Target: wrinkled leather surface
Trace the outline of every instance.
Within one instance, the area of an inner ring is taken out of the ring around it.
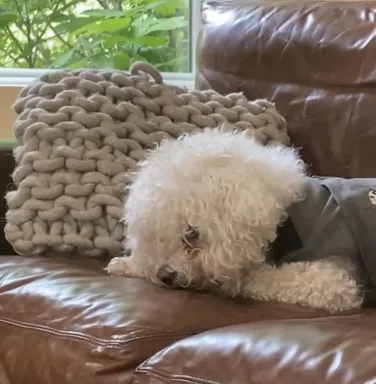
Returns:
[[[198,46],[198,70],[196,85],[201,89],[212,88],[222,93],[243,91],[249,99],[270,98],[287,120],[291,137],[296,145],[303,148],[301,152],[314,174],[347,177],[376,177],[376,164],[374,160],[374,149],[376,145],[376,66],[375,62],[376,42],[376,3],[372,1],[338,2],[230,0],[204,1],[204,23]]]
[[[303,383],[342,384],[370,384],[376,382],[376,367],[375,360],[376,348],[375,325],[376,315],[370,311],[358,315],[308,320],[269,321],[228,327],[207,332],[181,340],[150,358],[137,369],[134,380],[138,384],[179,382],[201,384],[237,384],[241,383],[254,384],[299,384]]]
[[[266,319],[295,318],[308,318],[326,315],[326,313],[294,306],[280,306],[269,303],[234,302],[205,294],[168,290],[149,284],[142,280],[108,276],[103,271],[104,263],[86,260],[59,260],[0,256],[0,383],[23,384],[64,384],[68,383],[95,384],[123,384],[131,382],[134,369],[148,357],[176,341],[191,335],[226,325],[260,321]]]

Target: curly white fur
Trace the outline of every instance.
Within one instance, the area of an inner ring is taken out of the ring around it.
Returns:
[[[172,285],[189,288],[218,290],[229,296],[241,295],[262,300],[275,300],[326,309],[333,312],[359,307],[362,301],[350,270],[334,257],[320,261],[285,264],[278,268],[264,263],[268,247],[276,238],[277,226],[285,218],[287,206],[303,198],[305,167],[294,149],[281,146],[262,146],[243,132],[228,132],[220,128],[184,136],[177,140],[164,142],[142,163],[125,205],[125,219],[127,226],[127,244],[132,256],[112,259],[107,269],[110,274],[142,277],[161,285],[161,271],[173,277]]]

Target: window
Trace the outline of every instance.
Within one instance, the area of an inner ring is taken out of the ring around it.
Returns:
[[[165,80],[180,85],[192,86],[195,60],[195,44],[200,22],[201,1],[197,0],[14,0],[8,1],[0,0],[0,85],[23,86],[48,70],[55,70],[63,68],[113,68],[127,70],[134,60],[145,60],[156,66],[164,75]]]
[[[195,45],[201,20],[201,0],[0,0],[0,114],[2,121],[0,128],[0,147],[10,145],[14,142],[12,128],[15,117],[11,107],[21,88],[49,70],[57,70],[61,68],[87,67],[128,69],[133,60],[147,60],[162,72],[166,82],[193,87],[195,67]]]

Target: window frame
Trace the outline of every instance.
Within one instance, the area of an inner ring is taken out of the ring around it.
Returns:
[[[191,61],[190,66],[193,71],[186,73],[177,72],[175,73],[170,72],[166,73],[162,73],[165,82],[179,86],[185,86],[189,88],[194,88],[194,79],[196,71],[196,45],[201,24],[201,12],[202,0],[190,0],[190,15],[189,26],[190,30],[189,33],[191,42],[190,47],[190,55]],[[4,68],[0,68],[0,86],[7,86],[22,87],[28,85],[47,72],[53,72],[59,70],[51,69],[38,69]]]

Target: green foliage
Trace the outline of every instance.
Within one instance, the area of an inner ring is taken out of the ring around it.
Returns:
[[[186,72],[190,71],[189,64],[188,18],[189,10],[189,0],[10,0],[0,0],[0,67],[19,68],[105,68],[128,69],[131,63],[138,59],[150,62],[162,71],[173,72],[181,71]]]

